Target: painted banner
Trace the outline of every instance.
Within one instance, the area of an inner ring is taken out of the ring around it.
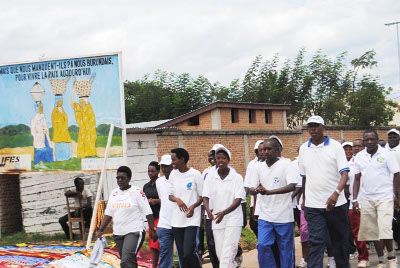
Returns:
[[[63,59],[47,60],[14,64],[0,65],[0,140],[0,172],[21,171],[42,171],[77,170],[87,169],[96,170],[101,169],[111,123],[121,127],[125,126],[124,95],[121,73],[121,60],[120,53]],[[121,161],[124,153],[125,135],[121,128],[115,127],[109,157]]]

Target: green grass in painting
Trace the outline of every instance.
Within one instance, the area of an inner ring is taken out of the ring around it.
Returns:
[[[81,170],[81,159],[79,158],[72,158],[70,159],[65,161],[45,162],[40,162],[35,165],[32,160],[32,168],[33,170],[46,171],[67,170]]]
[[[106,147],[107,145],[108,136],[98,136],[96,142],[96,147]],[[120,136],[114,136],[112,137],[111,146],[122,146],[122,137]]]
[[[32,146],[33,142],[33,136],[29,134],[21,134],[19,135],[7,136],[1,135],[0,138],[0,148],[10,148],[23,147]]]

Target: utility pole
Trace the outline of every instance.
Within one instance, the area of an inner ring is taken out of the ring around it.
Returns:
[[[397,40],[398,56],[399,72],[399,87],[400,85],[400,49],[399,32],[399,27],[400,21],[397,22],[387,23],[384,25],[389,26],[396,25],[397,36]]]

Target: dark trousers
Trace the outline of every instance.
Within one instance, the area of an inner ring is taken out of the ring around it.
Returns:
[[[205,232],[204,225],[203,227],[199,227],[199,234],[198,241],[199,239],[198,250],[197,248],[198,254],[199,254],[203,255],[205,250],[204,245],[204,236]],[[200,219],[203,221],[204,221],[204,218]]]
[[[219,268],[219,261],[216,252],[215,245],[212,228],[212,222],[210,219],[206,219],[206,223],[205,228],[206,226],[205,232],[206,230],[206,236],[209,254],[210,260],[212,264],[213,268]]]
[[[144,241],[146,233],[144,229],[142,232],[129,233],[125,235],[114,235],[114,240],[118,249],[121,261],[120,266],[122,268],[130,268],[137,267],[137,259],[136,257]]]
[[[83,208],[83,213],[85,225],[85,228],[89,228],[90,226],[91,219],[93,210],[92,207],[88,207],[90,208]],[[68,214],[60,218],[59,217],[59,222],[62,227],[62,228],[65,233],[68,240],[69,238],[69,227],[67,221],[68,223]]]
[[[399,212],[396,210],[394,210],[392,226],[393,232],[393,237],[394,241],[400,244],[400,212]]]
[[[178,254],[179,263],[181,268],[201,268],[201,263],[197,251],[198,243],[198,239],[197,241],[199,227],[195,226],[189,226],[184,228],[180,228],[172,227],[175,242]]]
[[[251,229],[256,236],[257,238],[258,236],[258,222],[254,220],[253,216],[252,218],[254,207],[250,207],[250,219],[249,224]]]
[[[348,236],[349,246],[349,250],[350,254],[354,254],[357,250],[357,249],[354,238],[351,228],[350,220],[350,216],[348,213],[349,221],[349,225]],[[350,200],[347,203],[347,211],[349,210]]]
[[[300,229],[300,210],[296,208],[293,208],[293,209],[295,224],[297,224],[299,231]]]
[[[331,211],[328,211],[324,208],[315,208],[305,207],[305,214],[308,224],[308,242],[309,246],[308,267],[313,268],[323,268],[323,260],[325,247],[333,248],[335,261],[338,268],[350,268],[349,259],[349,244],[348,240],[349,222],[347,204],[344,205],[336,207]]]

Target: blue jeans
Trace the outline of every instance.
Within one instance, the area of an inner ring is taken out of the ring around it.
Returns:
[[[275,268],[277,267],[272,249],[276,237],[279,249],[280,261],[280,267],[285,268],[293,268],[295,264],[294,230],[294,222],[284,223],[275,223],[266,221],[259,219],[258,222],[258,243],[257,247],[258,253],[258,260],[260,267],[271,268]]]
[[[323,260],[325,247],[329,247],[333,249],[335,262],[337,267],[344,268],[350,267],[349,260],[349,244],[348,240],[349,222],[347,204],[336,207],[331,211],[328,211],[324,208],[315,208],[305,207],[305,216],[308,223],[308,242],[309,246],[308,267],[317,268],[323,267]]]
[[[159,267],[160,268],[172,268],[173,266],[173,244],[174,240],[173,233],[172,229],[168,229],[159,227],[157,229],[158,237],[160,245]]]

